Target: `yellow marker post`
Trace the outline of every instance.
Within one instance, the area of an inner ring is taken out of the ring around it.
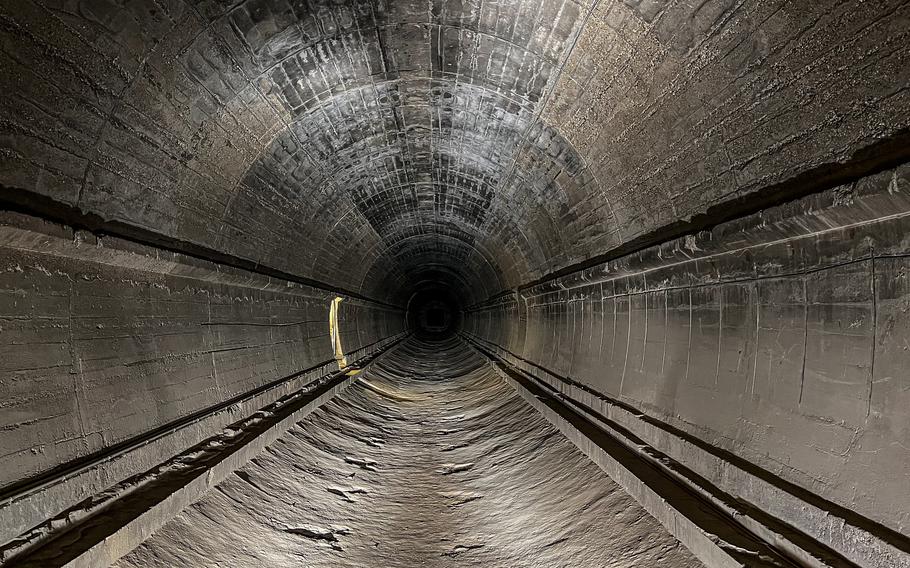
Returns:
[[[329,320],[330,334],[335,357],[340,369],[346,368],[348,364],[342,346],[338,315],[339,317],[340,304],[343,299],[342,297],[335,297],[330,304]]]

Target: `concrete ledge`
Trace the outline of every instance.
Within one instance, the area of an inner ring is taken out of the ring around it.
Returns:
[[[555,400],[530,382],[500,368],[504,380],[584,453],[635,499],[672,534],[709,568],[740,568],[744,566],[743,557],[752,557],[757,561],[750,566],[789,566],[781,559],[776,559],[772,556],[762,557],[759,547],[741,548],[721,540],[701,527],[677,506],[685,498],[668,500],[665,494],[655,489],[653,484],[641,479],[640,475],[633,473],[615,453],[615,447],[611,451],[595,441],[579,428],[577,423],[553,407]]]
[[[327,318],[321,327],[325,327],[325,350],[309,350],[258,376],[253,368],[248,374],[256,379],[237,383],[213,396],[201,398],[181,412],[123,432],[113,432],[108,440],[72,455],[66,454],[23,473],[20,478],[10,476],[0,491],[0,547],[72,506],[128,478],[148,470],[287,395],[300,389],[339,369],[329,347]],[[154,278],[172,277],[185,279],[192,285],[205,285],[257,292],[268,291],[290,297],[311,298],[327,309],[333,293],[285,280],[109,236],[102,237],[64,225],[13,212],[0,212],[0,252],[36,255],[43,259],[62,259],[77,266],[132,271]],[[398,334],[376,341],[381,334],[359,329],[355,318],[344,332],[353,337],[347,359],[355,362],[379,351],[405,334]],[[72,380],[81,367],[82,357],[73,346],[56,375],[49,375],[38,389]],[[130,383],[111,381],[111,391],[134,388],[150,377],[167,378],[167,367],[155,368]],[[42,418],[50,403],[39,409],[26,407],[25,418]],[[57,438],[66,440],[69,433],[65,431],[31,443],[52,445]],[[261,359],[275,356],[270,343],[256,355]],[[351,298],[354,303],[386,310],[385,306]],[[190,350],[172,349],[178,358],[197,354]],[[149,333],[142,337],[145,345],[155,344],[156,335]],[[211,372],[215,377],[221,368],[212,354]],[[0,389],[12,401],[6,375]],[[7,441],[18,435],[12,430],[4,431]],[[27,455],[26,443],[12,448]],[[57,314],[59,319],[73,318],[71,312]],[[167,357],[170,352],[164,348],[154,356]],[[40,341],[46,331],[38,330],[33,332]],[[209,327],[199,327],[199,334],[208,333]],[[212,324],[211,316],[199,325]],[[73,397],[67,392],[62,395],[65,399]],[[25,352],[27,346],[16,349]]]
[[[156,530],[276,440],[295,424],[357,380],[356,373],[348,372],[349,367],[325,377],[308,389],[287,396],[283,399],[252,414],[250,418],[236,423],[220,435],[208,439],[152,470],[134,477],[49,521],[52,526],[66,523],[68,519],[78,519],[62,530],[39,536],[37,542],[8,558],[15,566],[48,568],[60,566],[92,568],[109,565],[139,545]],[[79,538],[68,538],[68,531],[74,531]]]
[[[203,415],[139,440],[66,471],[55,477],[8,497],[0,502],[0,544],[7,544],[26,532],[38,527],[52,517],[82,501],[126,479],[148,470],[212,436],[229,425],[250,417],[260,409],[304,388],[337,371],[337,362],[333,359],[269,385],[265,390],[245,395],[215,408]],[[398,335],[351,353],[353,365],[359,364],[372,355],[401,340],[404,335]]]
[[[866,568],[910,568],[910,542],[904,537],[854,513],[839,515],[837,505],[828,503],[764,471],[758,472],[756,466],[746,467],[731,459],[726,459],[722,450],[707,451],[705,444],[624,403],[613,400],[547,370],[479,337],[471,336],[469,340],[475,345],[494,352],[496,357],[540,381],[590,419],[604,426],[595,414],[614,422],[658,452],[673,460],[698,477],[702,486],[697,489],[717,507],[726,508],[750,531],[804,562],[816,566],[831,566],[836,559],[823,560],[815,557],[806,536],[854,565]],[[720,493],[741,501],[744,506],[755,510],[752,515],[738,514],[720,497]],[[676,474],[682,483],[699,485],[684,475]],[[756,521],[755,516],[764,518],[764,522]]]

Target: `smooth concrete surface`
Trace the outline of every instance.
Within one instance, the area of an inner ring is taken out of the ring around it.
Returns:
[[[66,532],[77,521],[56,516],[133,476],[141,475],[352,360],[375,355],[404,335],[459,334],[572,407],[584,405],[621,427],[679,466],[678,481],[728,511],[751,509],[738,522],[755,538],[800,566],[800,550],[820,550],[812,563],[879,568],[910,565],[910,392],[907,379],[910,120],[910,0],[122,0],[6,0],[0,6],[0,369],[0,548],[43,526]],[[592,535],[587,555],[610,547]]]

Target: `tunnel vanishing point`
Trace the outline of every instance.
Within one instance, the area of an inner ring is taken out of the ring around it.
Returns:
[[[0,0],[0,566],[33,568],[310,567],[329,568],[910,568],[910,0]]]

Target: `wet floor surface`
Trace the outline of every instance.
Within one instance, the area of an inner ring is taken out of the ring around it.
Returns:
[[[683,568],[703,566],[684,547],[507,385],[482,357],[458,339],[433,344],[411,339],[374,363],[352,386],[301,422],[259,456],[158,531],[152,538],[115,565],[121,568],[174,567],[457,567],[653,567]]]

